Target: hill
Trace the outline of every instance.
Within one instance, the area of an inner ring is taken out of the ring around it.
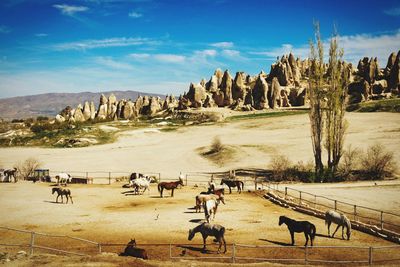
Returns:
[[[8,98],[0,99],[0,117],[7,120],[18,119],[41,116],[51,116],[53,117],[57,114],[64,108],[69,105],[75,107],[80,103],[87,101],[94,101],[96,107],[99,102],[100,96],[102,93],[108,95],[112,93],[119,99],[130,99],[135,100],[140,95],[158,96],[163,97],[162,95],[152,94],[134,91],[108,91],[106,92],[98,92],[94,93],[92,92],[70,93],[50,93],[26,96]]]

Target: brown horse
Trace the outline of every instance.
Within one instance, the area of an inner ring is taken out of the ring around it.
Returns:
[[[231,187],[237,187],[239,194],[244,188],[244,183],[242,181],[236,180],[222,179],[220,185],[226,184],[227,185],[229,189],[229,193],[231,194]]]
[[[172,190],[171,195],[172,198],[174,195],[174,191],[178,186],[179,185],[184,186],[182,178],[177,181],[171,182],[160,182],[158,185],[158,190],[160,193],[160,197],[163,197],[163,189]]]
[[[120,253],[119,256],[130,256],[138,258],[147,259],[149,258],[145,249],[137,248],[137,245],[135,239],[131,239],[131,240],[127,245],[123,253]]]
[[[66,203],[68,203],[68,200],[70,197],[72,205],[73,203],[72,197],[71,195],[71,191],[69,189],[65,189],[57,187],[53,187],[55,188],[52,188],[52,193],[53,195],[56,191],[57,193],[56,203],[58,203],[58,199],[61,195],[62,204],[63,202],[63,196],[65,195],[67,200]]]

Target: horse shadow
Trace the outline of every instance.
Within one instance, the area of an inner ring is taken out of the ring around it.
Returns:
[[[194,223],[201,223],[206,220],[202,219],[192,219],[190,220],[189,221],[189,222]]]
[[[291,243],[286,243],[278,241],[271,240],[267,239],[261,239],[261,238],[258,240],[269,242],[277,245],[286,246],[292,246]]]
[[[123,194],[126,196],[133,195],[137,195],[136,191],[134,190],[129,190],[131,191],[125,191],[120,193]]]
[[[340,235],[336,237],[333,237],[328,235],[316,233],[316,235],[315,236],[327,238],[331,239],[335,239],[342,240],[342,237],[341,239]]]
[[[65,203],[53,201],[44,200],[43,202],[55,204],[63,204]]]
[[[206,249],[205,251],[202,247],[197,247],[185,245],[178,245],[177,247],[184,249],[185,249],[197,252],[201,252],[203,254],[217,254],[217,252],[214,252]]]

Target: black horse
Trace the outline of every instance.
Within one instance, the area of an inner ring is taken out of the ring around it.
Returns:
[[[63,195],[65,195],[67,199],[66,203],[68,203],[68,200],[70,197],[72,205],[73,203],[72,197],[71,195],[71,191],[69,189],[65,189],[57,187],[53,187],[55,188],[52,188],[52,193],[53,195],[56,191],[57,193],[58,194],[56,199],[56,203],[58,203],[58,199],[60,195],[61,196],[62,204],[63,202]]]
[[[147,259],[149,258],[145,249],[137,248],[137,245],[135,239],[131,239],[131,240],[127,245],[123,253],[120,253],[119,256],[130,256],[138,258]]]
[[[244,188],[244,183],[242,181],[236,180],[222,179],[220,185],[226,184],[227,185],[229,189],[229,193],[231,194],[231,187],[237,187],[239,194],[241,193],[241,192]]]
[[[5,179],[7,179],[10,183],[11,181],[11,177],[15,178],[14,179],[15,184],[17,182],[17,178],[16,174],[18,170],[14,167],[15,168],[11,169],[4,170],[3,174],[4,172]]]
[[[160,182],[158,185],[158,190],[160,193],[160,197],[163,197],[163,189],[172,190],[171,195],[172,198],[174,195],[174,191],[179,185],[184,186],[182,178],[177,181],[173,182]]]
[[[285,216],[280,216],[279,219],[279,226],[283,224],[284,222],[287,226],[290,233],[292,242],[291,245],[294,245],[295,241],[294,240],[294,234],[295,232],[299,233],[304,232],[304,233],[306,240],[305,246],[307,246],[309,238],[310,236],[311,242],[311,246],[313,246],[313,241],[315,237],[316,233],[316,229],[315,225],[307,221],[297,221],[289,218]]]

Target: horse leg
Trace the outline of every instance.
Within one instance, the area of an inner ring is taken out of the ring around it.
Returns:
[[[69,195],[65,195],[67,200],[66,199],[66,204],[68,204],[69,197],[67,196]]]
[[[57,203],[58,203],[58,199],[60,195],[57,195],[56,202]]]
[[[70,194],[69,196],[71,200],[71,204],[73,204],[72,196]]]
[[[306,242],[304,246],[307,246],[309,238],[308,235],[308,234],[305,230],[304,234],[306,239]],[[312,241],[311,240],[311,242],[312,242]]]
[[[61,193],[61,199],[63,204],[63,195]]]
[[[231,188],[232,187],[228,186],[230,194],[232,193]]]
[[[174,195],[174,188],[172,188],[171,197],[175,196]]]
[[[330,227],[331,223],[329,220],[328,225],[328,237],[330,237]]]
[[[224,244],[224,252],[225,254],[227,250],[226,247],[226,242],[224,236],[221,237],[221,238]]]
[[[294,232],[292,231],[290,231],[291,238],[292,242],[291,245],[293,246],[295,244],[294,237]]]
[[[344,225],[342,225],[342,239],[344,239]]]
[[[163,192],[164,188],[162,186],[160,191],[160,195],[161,199],[163,196]]]
[[[341,225],[337,225],[337,228],[336,229],[332,235],[333,238],[335,234],[336,233],[340,226]]]
[[[206,251],[206,242],[207,236],[203,235],[203,250]]]

